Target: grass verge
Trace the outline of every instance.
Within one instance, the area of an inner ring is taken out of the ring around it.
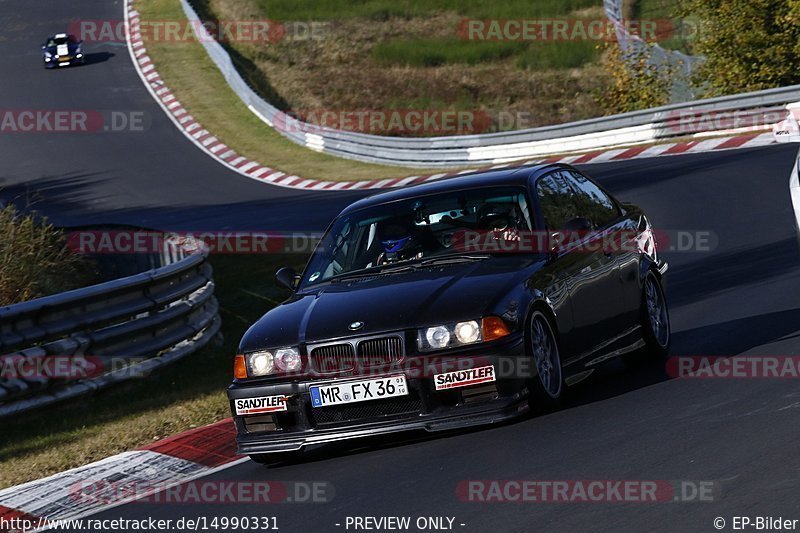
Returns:
[[[3,430],[0,434],[0,489],[94,462],[114,454],[134,449],[176,433],[217,421],[230,415],[225,389],[231,378],[233,358],[242,334],[261,315],[286,297],[287,293],[271,284],[276,267],[284,265],[300,268],[307,257],[299,255],[251,256],[212,256],[217,297],[220,302],[224,340],[221,345],[211,344],[199,352],[147,378],[132,381],[115,388],[59,406],[2,421]]]
[[[49,224],[46,219],[35,214],[22,214],[13,204],[0,208],[0,234],[4,235],[0,243],[0,306],[9,305],[77,288],[91,285],[100,281],[95,265],[91,261],[73,253],[68,249],[65,235],[62,231]]]
[[[598,5],[596,0],[538,0],[534,2],[527,0],[506,0],[502,2],[487,2],[483,0],[428,0],[424,2],[410,2],[391,0],[369,0],[357,2],[350,0],[255,0],[251,2],[272,18],[278,20],[336,20],[354,18],[378,20],[384,20],[391,17],[426,17],[442,11],[452,11],[464,16],[487,19],[504,19],[540,17],[570,14],[574,10]]]
[[[268,44],[250,39],[228,39],[223,44],[256,91],[279,108],[304,114],[316,110],[390,110],[397,109],[420,110],[416,102],[429,100],[436,103],[434,110],[474,110],[490,119],[481,132],[502,131],[560,123],[595,117],[604,111],[598,107],[595,96],[611,83],[599,62],[603,54],[602,40],[585,32],[588,24],[605,18],[601,0],[479,2],[475,0],[432,0],[428,2],[388,2],[381,0],[348,3],[341,0],[300,1],[266,0],[191,0],[201,18],[211,20],[267,20],[284,23],[285,36]],[[405,136],[461,134],[459,128],[428,128],[425,133],[382,126],[373,133]],[[517,36],[506,31],[504,21],[527,21],[529,28],[542,27],[542,37]],[[556,36],[549,28],[557,22],[567,35]],[[307,32],[300,27],[318,29]]]
[[[146,42],[148,52],[162,78],[178,99],[197,121],[222,141],[242,155],[283,172],[321,180],[366,180],[402,177],[420,173],[419,169],[375,165],[356,162],[316,152],[291,142],[267,126],[244,105],[230,88],[199,42],[167,42],[163,41]],[[180,20],[185,19],[179,0],[136,0],[135,5],[143,21]]]

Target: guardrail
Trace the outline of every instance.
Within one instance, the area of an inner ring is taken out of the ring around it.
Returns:
[[[691,56],[675,50],[666,49],[655,43],[647,43],[639,36],[629,31],[625,24],[625,4],[627,0],[604,0],[604,9],[607,19],[614,24],[615,34],[620,47],[624,51],[633,51],[647,54],[649,63],[657,66],[662,65],[670,65],[678,74],[673,80],[670,99],[674,102],[683,101],[696,98],[695,91],[690,85],[688,81],[697,66],[705,59],[701,56]]]
[[[162,266],[144,272],[99,284],[0,308],[0,394],[0,418],[91,392],[134,377],[140,377],[196,351],[207,344],[219,330],[220,324],[211,267],[207,260],[208,251],[203,247],[166,240],[162,254],[156,254]]]
[[[782,116],[785,103],[800,100],[800,85],[695,101],[557,125],[512,131],[483,134],[418,138],[404,138],[373,135],[321,127],[299,121],[267,102],[248,85],[236,68],[229,54],[208,32],[188,0],[181,0],[184,11],[205,50],[244,104],[266,124],[294,142],[314,150],[365,162],[426,168],[444,168],[498,164],[550,155],[656,142],[664,139],[687,136],[687,131],[693,133],[722,133],[735,128],[725,121],[710,120],[708,113],[737,112],[736,119],[749,124],[763,124],[766,131],[774,113]]]

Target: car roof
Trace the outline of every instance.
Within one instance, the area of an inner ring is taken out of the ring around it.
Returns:
[[[433,181],[427,183],[396,189],[366,197],[351,204],[342,211],[341,215],[365,208],[400,200],[404,200],[431,194],[454,192],[465,189],[489,186],[522,185],[526,186],[529,179],[555,169],[572,167],[562,164],[533,164],[520,166],[506,167],[501,169],[479,170],[450,178]]]

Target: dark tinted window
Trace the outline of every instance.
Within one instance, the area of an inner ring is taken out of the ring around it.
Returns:
[[[537,192],[543,217],[548,230],[556,230],[563,229],[566,222],[580,216],[575,193],[565,176],[560,172],[556,172],[539,179],[537,183]]]
[[[564,172],[575,190],[576,194],[575,198],[577,202],[580,215],[588,219],[597,227],[602,227],[614,221],[619,215],[618,209],[610,197],[589,179],[577,172]]]

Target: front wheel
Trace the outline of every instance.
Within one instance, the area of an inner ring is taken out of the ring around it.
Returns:
[[[661,359],[667,356],[669,348],[671,335],[669,315],[666,299],[660,281],[651,270],[646,276],[643,286],[640,322],[645,343],[645,356],[649,359]],[[634,365],[641,361],[641,354],[629,354],[624,358],[626,363]]]
[[[669,314],[666,299],[660,281],[653,272],[649,272],[645,280],[643,295],[644,301],[644,309],[643,326],[645,326],[645,341],[649,350],[660,357],[665,357],[668,352],[671,337]]]
[[[563,368],[561,362],[558,341],[550,321],[543,312],[536,310],[532,315],[529,321],[529,343],[530,355],[536,367],[537,376],[531,379],[531,395],[529,402],[532,411],[536,413],[550,412],[559,406],[563,398],[565,388]]]

